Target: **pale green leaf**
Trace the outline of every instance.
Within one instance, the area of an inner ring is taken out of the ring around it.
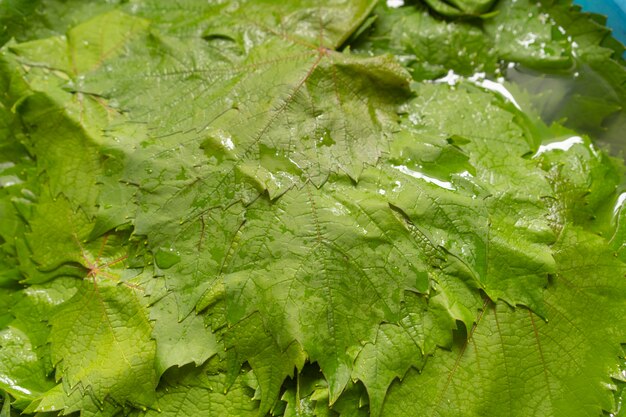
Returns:
[[[625,106],[623,52],[594,17],[570,8],[570,0],[427,0],[399,6],[368,0],[232,0],[130,0],[88,4],[74,0],[9,0],[0,3],[0,220],[0,389],[11,394],[11,413],[96,416],[188,415],[361,417],[422,415],[575,417],[619,413],[621,345],[625,341],[623,162],[607,155],[594,139],[619,142]]]
[[[51,320],[52,331],[50,337],[52,358],[57,367],[57,378],[63,378],[71,388],[80,385],[91,390],[97,399],[102,400],[108,396],[121,404],[126,401],[139,405],[149,405],[153,401],[156,384],[155,359],[155,345],[151,337],[152,330],[145,309],[137,299],[136,289],[124,286],[98,285],[94,278],[94,282],[86,281],[79,285],[77,294],[61,306]]]
[[[605,388],[611,371],[621,350],[619,343],[623,340],[624,318],[623,312],[626,291],[625,266],[605,248],[603,240],[580,230],[564,229],[555,250],[558,269],[553,285],[545,291],[546,322],[527,309],[514,309],[501,303],[494,304],[487,300],[467,335],[459,335],[451,351],[438,350],[420,375],[411,371],[402,382],[392,387],[385,401],[384,415],[420,415],[448,416],[492,414],[514,416],[540,415],[561,416],[596,416],[613,407],[611,392]]]

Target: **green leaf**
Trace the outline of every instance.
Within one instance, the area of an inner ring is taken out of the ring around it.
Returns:
[[[144,416],[148,417],[188,415],[217,415],[231,417],[258,417],[258,403],[253,397],[254,391],[247,382],[245,372],[238,376],[233,384],[228,384],[223,374],[215,373],[216,369],[209,365],[209,366],[178,374],[170,375],[167,382],[157,392],[157,400],[155,409],[148,410],[144,412],[134,412],[132,416]]]
[[[405,299],[403,318],[399,325],[387,323],[380,325],[375,341],[364,346],[356,360],[353,377],[363,382],[368,392],[370,400],[370,415],[375,416],[379,415],[388,389],[392,382],[397,378],[402,379],[409,369],[414,368],[419,369],[424,366],[427,355],[432,354],[437,346],[448,347],[452,342],[451,337],[455,324],[450,316],[445,313],[446,307],[439,304],[437,297],[433,297],[429,305],[424,299],[416,296],[410,296]]]
[[[53,371],[49,350],[48,339],[50,331],[47,321],[58,305],[71,298],[75,291],[72,279],[59,279],[48,284],[31,286],[22,290],[12,293],[10,297],[4,294],[0,295],[0,299],[7,301],[7,322],[0,333],[1,340],[0,345],[0,382],[3,390],[11,394],[15,399],[15,408],[22,409],[26,405],[54,386],[54,382],[50,376]]]
[[[58,412],[62,415],[78,412],[83,416],[88,417],[113,417],[119,414],[119,405],[107,400],[102,402],[94,399],[92,393],[83,391],[79,386],[73,389],[61,383],[46,392],[30,404],[24,411],[24,413],[45,413]]]
[[[0,367],[0,386],[2,390],[10,394],[19,401],[29,401],[34,399],[54,385],[47,377],[46,373],[45,362],[40,361],[27,334],[18,329],[9,327],[0,332],[0,356],[2,359],[2,364]]]
[[[539,67],[550,68],[568,68],[572,65],[571,40],[561,34],[557,28],[550,23],[551,16],[546,12],[541,3],[532,2],[527,0],[499,2],[494,9],[495,14],[493,18],[486,20],[485,30],[493,40],[501,58],[509,61],[518,62],[535,68]]]
[[[10,413],[97,416],[189,415],[366,417],[419,415],[588,416],[619,412],[624,335],[624,162],[608,155],[595,139],[619,145],[625,105],[623,52],[595,17],[582,14],[567,0],[427,0],[399,7],[369,0],[295,1],[133,0],[89,5],[73,0],[7,1],[0,3],[0,192],[0,389],[10,395]]]
[[[178,320],[179,314],[176,303],[173,297],[168,296],[160,300],[150,308],[150,316],[154,329],[152,335],[156,343],[156,367],[157,375],[160,375],[172,366],[181,367],[186,364],[193,363],[198,367],[218,352],[219,345],[211,329],[207,328],[202,317],[192,314],[180,321]]]
[[[436,11],[444,15],[451,16],[474,15],[479,15],[488,12],[489,10],[495,2],[495,0],[451,0],[447,1],[443,0],[425,0],[426,3]]]
[[[94,16],[105,12],[117,6],[120,2],[116,1],[94,4],[89,4],[79,0],[62,1],[34,0],[10,0],[0,4],[0,45],[14,38],[21,42],[64,34],[67,29],[90,16]]]
[[[492,42],[480,29],[469,23],[461,21],[449,21],[438,19],[426,12],[425,7],[403,7],[395,9],[388,9],[381,5],[377,18],[367,36],[362,36],[355,41],[354,49],[358,52],[372,52],[376,54],[392,53],[399,57],[404,65],[409,69],[416,80],[432,79],[444,76],[450,70],[466,75],[470,75],[477,71],[493,71],[496,65]]]
[[[4,394],[2,410],[1,408],[0,412],[0,416],[3,417],[10,417],[11,411],[10,399],[9,395],[5,392]]]
[[[108,396],[119,403],[128,402],[138,405],[149,405],[153,400],[157,380],[154,367],[155,355],[155,345],[151,338],[152,329],[145,310],[138,300],[135,288],[129,288],[123,285],[115,286],[98,284],[94,277],[94,282],[85,281],[78,289],[76,295],[62,305],[51,319],[52,330],[50,336],[52,358],[57,368],[57,378],[62,377],[72,389],[78,385],[93,392],[94,397],[101,400]]]
[[[384,415],[394,416],[410,409],[416,415],[453,416],[461,410],[470,415],[480,415],[488,410],[495,415],[525,416],[531,414],[559,416],[596,416],[612,407],[612,396],[606,386],[610,381],[608,377],[620,352],[619,342],[624,338],[623,312],[626,289],[624,264],[616,259],[601,238],[577,229],[563,230],[555,249],[558,270],[553,285],[545,291],[546,322],[527,309],[513,309],[501,303],[493,304],[488,299],[466,335],[458,335],[451,351],[438,350],[421,374],[411,371],[402,382],[392,387],[385,401]]]

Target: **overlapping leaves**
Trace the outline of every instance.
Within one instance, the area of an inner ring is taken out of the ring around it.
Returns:
[[[623,222],[612,223],[614,202],[621,178],[617,163],[572,130],[543,124],[521,92],[514,97],[501,85],[476,76],[464,81],[452,74],[437,82],[411,83],[447,74],[498,70],[498,58],[540,67],[559,68],[574,62],[573,40],[539,19],[540,11],[565,20],[563,5],[546,2],[534,17],[518,2],[426,2],[439,13],[483,15],[484,33],[470,21],[448,22],[427,13],[426,7],[376,8],[379,23],[369,17],[376,4],[370,1],[288,2],[168,2],[152,0],[88,11],[68,27],[64,19],[32,20],[32,37],[22,28],[2,50],[0,197],[0,292],[0,387],[13,397],[16,410],[93,416],[138,415],[455,415],[586,416],[616,409],[608,388],[625,338],[623,310],[626,298],[622,253]],[[441,34],[445,48],[433,48],[428,32]],[[596,60],[599,42],[591,41],[582,48]],[[68,7],[42,0],[40,10]],[[511,47],[511,40],[529,44],[520,50]]]

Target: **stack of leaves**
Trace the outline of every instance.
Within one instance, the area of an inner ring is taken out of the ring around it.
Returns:
[[[626,218],[623,163],[591,141],[611,126],[625,126],[626,74],[621,49],[596,16],[582,14],[566,0],[424,0],[396,8],[371,0],[107,0],[8,0],[0,3],[0,264],[0,390],[4,393],[1,417],[18,415],[151,416],[575,416],[626,415],[621,406],[624,378],[621,342],[626,342]],[[547,116],[545,81],[559,80],[567,107]]]

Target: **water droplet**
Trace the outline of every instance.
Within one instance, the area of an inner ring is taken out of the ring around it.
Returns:
[[[324,130],[318,139],[316,144],[318,147],[323,146],[328,147],[332,146],[337,143],[332,138],[329,129],[324,129]]]
[[[153,256],[158,267],[162,269],[167,269],[178,263],[181,259],[180,257],[180,253],[176,251],[172,248],[166,248],[160,247]]]

